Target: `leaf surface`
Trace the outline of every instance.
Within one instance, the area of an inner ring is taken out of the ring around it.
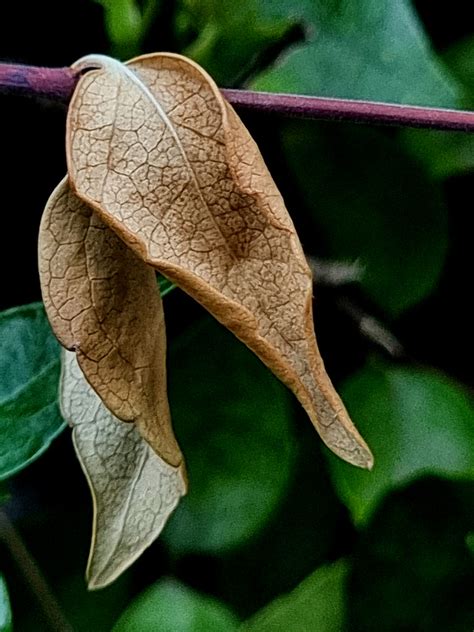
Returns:
[[[0,632],[12,632],[12,617],[10,603],[7,589],[6,584],[2,575],[0,573]]]
[[[282,138],[290,173],[294,178],[310,213],[310,219],[314,219],[314,233],[325,235],[330,257],[341,259],[357,259],[365,270],[360,283],[369,295],[392,316],[397,316],[432,292],[439,280],[445,261],[448,244],[448,216],[440,188],[427,177],[417,163],[390,138],[378,130],[351,125],[295,122],[284,126]]]
[[[451,132],[432,130],[423,130],[403,129],[400,134],[403,143],[426,168],[433,177],[441,179],[460,174],[472,173],[474,169],[474,144],[471,132]],[[444,60],[451,71],[463,85],[466,94],[457,107],[467,110],[472,110],[474,106],[474,37],[470,36],[457,42],[443,53]]]
[[[112,632],[189,632],[231,632],[237,629],[237,620],[235,616],[225,605],[220,603],[214,598],[197,592],[173,580],[163,580],[150,587],[135,599],[124,612],[114,627]]]
[[[275,46],[281,47],[283,39],[287,40],[298,20],[293,13],[283,11],[278,15],[268,15],[261,0],[247,0],[237,3],[226,0],[179,0],[179,18],[176,24],[176,29],[178,36],[185,46],[184,53],[207,70],[219,86],[226,87],[237,86],[265,61],[265,54],[271,53]]]
[[[55,333],[65,348],[76,351],[79,363],[87,379],[109,409],[122,421],[135,421],[140,432],[157,453],[171,465],[180,465],[182,456],[173,434],[166,391],[166,341],[163,309],[154,271],[137,258],[129,248],[70,190],[67,181],[63,180],[50,197],[41,222],[39,245],[39,264],[43,297],[47,313]]]
[[[237,547],[262,530],[272,518],[288,492],[294,474],[297,457],[296,441],[293,430],[293,413],[289,393],[249,350],[213,319],[207,318],[185,336],[181,336],[170,345],[169,363],[171,379],[169,394],[174,424],[185,454],[191,484],[189,493],[180,504],[162,538],[176,555],[199,553],[216,554]]]
[[[15,474],[35,460],[48,448],[51,442],[65,427],[57,402],[57,388],[59,377],[59,347],[51,331],[41,304],[36,303],[13,308],[0,313],[0,480],[5,479]]]
[[[472,554],[474,554],[474,532],[471,532],[467,534],[466,539],[466,544]]]
[[[361,424],[374,447],[377,464],[370,476],[348,468],[344,464],[328,455],[331,473],[337,492],[352,514],[355,522],[366,525],[385,494],[422,476],[435,475],[456,480],[474,480],[474,457],[472,446],[474,441],[473,406],[468,396],[457,384],[441,374],[426,369],[388,366],[381,364],[368,365],[348,380],[344,387],[344,392],[352,414]]]
[[[306,30],[306,40],[290,47],[281,55],[275,64],[262,72],[252,83],[252,87],[258,90],[306,94],[332,97],[386,101],[418,105],[436,105],[455,108],[462,97],[462,88],[433,52],[428,38],[410,0],[326,0],[322,3],[311,0],[283,0],[279,2],[265,0],[258,2],[260,16],[280,18],[285,15],[301,21]]]
[[[186,482],[181,468],[171,466],[158,456],[140,434],[134,425],[121,422],[107,409],[87,382],[78,364],[76,354],[64,350],[61,386],[61,405],[64,417],[72,425],[75,450],[88,481],[94,502],[93,534],[87,573],[89,588],[100,588],[109,584],[120,574],[158,537],[168,518],[186,491]]]
[[[330,565],[320,567],[302,582],[297,588],[287,595],[279,597],[241,626],[240,632],[285,632],[290,629],[294,632],[308,632],[312,630],[319,632],[341,632],[345,627],[346,606],[345,602],[346,582],[349,569],[346,560],[341,560]]]
[[[358,466],[371,467],[372,455],[350,420],[325,371],[315,340],[312,316],[312,279],[298,237],[281,197],[254,142],[231,107],[224,100],[211,78],[193,62],[173,54],[154,54],[134,59],[126,66],[105,57],[87,57],[75,64],[76,69],[102,66],[83,75],[69,108],[67,140],[68,170],[74,190],[115,231],[135,253],[196,299],[248,346],[298,397],[326,444],[341,457]]]
[[[134,0],[95,0],[104,8],[104,23],[114,57],[125,58],[138,53],[143,46],[143,41],[158,11],[162,0],[145,0],[138,2]]]

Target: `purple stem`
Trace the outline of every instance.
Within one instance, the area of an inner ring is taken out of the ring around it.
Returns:
[[[474,132],[474,112],[426,107],[402,105],[377,102],[305,96],[297,95],[257,92],[246,90],[223,89],[222,93],[230,103],[240,110],[258,111],[302,118],[329,120],[345,120],[355,122],[458,131]],[[12,64],[0,64],[0,94],[37,96],[68,104],[80,75],[70,68],[43,68]]]
[[[33,96],[46,98],[53,101],[64,103],[68,103],[70,99],[79,78],[79,74],[68,67],[58,68],[46,68],[14,64],[0,63],[0,94],[11,95]]]
[[[254,111],[272,112],[284,115],[302,118],[343,121],[422,128],[457,131],[474,132],[474,112],[467,111],[404,105],[378,102],[297,95],[234,90],[221,90],[229,102],[239,109],[250,109]]]

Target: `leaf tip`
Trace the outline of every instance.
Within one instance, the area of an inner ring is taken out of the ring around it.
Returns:
[[[351,455],[344,451],[343,453],[337,451],[331,446],[331,450],[338,456],[348,463],[355,466],[368,471],[372,471],[374,464],[374,458],[371,451],[359,436],[358,439],[356,449]]]
[[[365,465],[363,467],[369,471],[369,472],[373,470],[374,464],[374,458],[372,453],[367,447],[367,456]]]

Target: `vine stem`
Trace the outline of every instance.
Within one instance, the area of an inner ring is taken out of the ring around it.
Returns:
[[[399,126],[470,132],[474,132],[474,112],[467,111],[356,100],[315,97],[299,95],[259,92],[248,90],[223,89],[222,93],[231,104],[240,110],[258,111],[302,118],[356,122]],[[58,68],[47,68],[5,63],[0,63],[0,94],[13,95],[35,96],[66,104],[69,102],[80,75],[78,72],[68,67]]]

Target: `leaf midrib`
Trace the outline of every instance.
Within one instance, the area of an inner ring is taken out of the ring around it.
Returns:
[[[230,247],[226,238],[216,220],[204,196],[195,171],[187,156],[185,149],[173,124],[157,99],[150,90],[131,69],[126,66],[116,62],[121,71],[129,78],[155,107],[160,117],[171,134],[176,144],[188,170],[191,175],[192,181],[202,204],[206,209],[216,229],[220,235],[225,248],[234,262],[238,262],[238,258]]]

